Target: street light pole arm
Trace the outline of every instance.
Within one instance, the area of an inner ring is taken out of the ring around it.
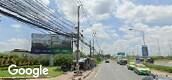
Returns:
[[[143,30],[139,30],[130,28],[129,30],[132,30],[137,31],[142,33],[142,36],[143,44],[146,45],[145,38],[145,32]]]
[[[143,37],[142,35],[143,39],[143,44],[146,45],[145,38],[145,32],[143,30],[142,33]]]

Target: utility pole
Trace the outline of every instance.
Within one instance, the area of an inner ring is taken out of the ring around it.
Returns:
[[[78,20],[77,25],[77,45],[76,58],[76,62],[77,74],[79,74],[79,64],[80,52],[79,48],[80,44],[79,46],[80,41],[79,43],[80,37],[80,6],[79,4],[77,11],[78,14],[77,19]]]
[[[90,42],[90,57],[92,57],[92,50],[91,39]]]
[[[97,32],[93,32],[93,56],[95,52],[94,40],[96,33]]]
[[[53,66],[54,64],[54,54],[52,50],[51,51],[51,54],[49,54],[49,66]],[[53,39],[54,35],[50,33],[50,38],[51,38],[50,40],[51,50],[53,48]]]
[[[171,41],[172,40],[168,40],[169,52],[169,56],[171,56],[172,52]]]
[[[161,50],[159,42],[159,39],[157,39],[157,40],[158,52],[161,57]]]

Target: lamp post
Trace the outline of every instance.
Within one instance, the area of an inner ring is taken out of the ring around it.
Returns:
[[[143,43],[142,48],[142,56],[144,57],[148,57],[148,48],[145,41],[145,32],[141,30],[133,29],[131,28],[128,30],[133,31],[137,31],[141,33],[142,35],[142,39]]]
[[[142,33],[142,35],[143,45],[146,45],[145,38],[145,32],[141,30],[133,29],[131,28],[128,30],[133,31],[137,31]]]

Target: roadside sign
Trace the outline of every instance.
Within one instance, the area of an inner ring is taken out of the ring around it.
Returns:
[[[72,38],[71,38],[64,36],[56,34],[39,34],[33,33],[32,36],[32,40],[31,53],[38,54],[51,54],[66,53],[72,53],[73,49],[72,48]]]
[[[148,47],[146,45],[142,45],[142,56],[144,57],[148,57]]]

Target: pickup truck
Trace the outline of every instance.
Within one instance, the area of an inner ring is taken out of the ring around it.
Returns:
[[[125,58],[120,58],[122,59],[118,59],[117,64],[124,65],[126,65],[128,62],[129,61]]]

